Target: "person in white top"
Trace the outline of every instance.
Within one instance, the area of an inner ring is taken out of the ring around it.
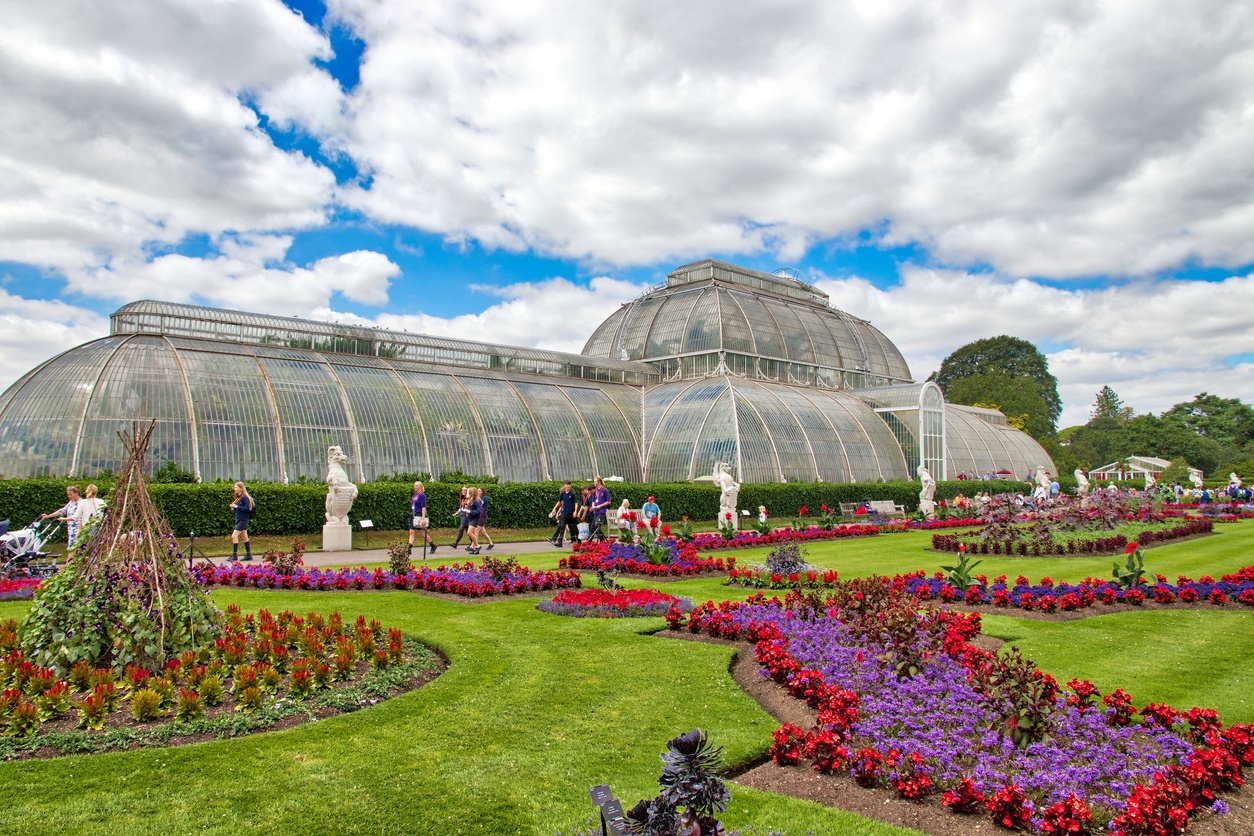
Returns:
[[[78,536],[75,540],[80,540],[89,530],[90,524],[100,513],[105,506],[104,502],[97,497],[98,489],[94,484],[90,484],[85,487],[84,496],[77,504],[73,516],[73,520]]]
[[[55,511],[41,515],[39,519],[47,519],[54,516],[58,521],[67,522],[67,536],[68,548],[72,549],[77,539],[78,526],[74,519],[75,510],[81,499],[80,489],[76,486],[70,486],[66,488],[67,503]]]

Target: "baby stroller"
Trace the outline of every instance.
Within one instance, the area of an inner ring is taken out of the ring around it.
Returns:
[[[25,528],[9,532],[9,520],[0,521],[0,578],[11,579],[22,577],[45,578],[56,572],[56,564],[50,561],[42,547],[60,530],[60,524],[38,518]]]

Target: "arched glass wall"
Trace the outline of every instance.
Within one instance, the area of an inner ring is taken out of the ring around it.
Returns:
[[[788,387],[726,377],[659,385],[646,390],[644,412],[646,435],[646,478],[652,481],[681,481],[706,476],[718,460],[731,463],[737,479],[746,482],[811,481],[849,482],[907,478],[906,463],[901,450],[888,426],[863,402],[846,393]]]
[[[1031,436],[1005,424],[1004,416],[995,411],[950,404],[945,407],[948,478],[956,478],[959,473],[969,474],[982,479],[986,474],[1007,469],[1017,478],[1022,478],[1043,465],[1050,473],[1056,473],[1055,465],[1045,450]]]
[[[396,472],[487,474],[509,481],[588,478],[599,473],[639,481],[641,474],[636,428],[640,425],[639,389],[614,384],[560,383],[539,377],[420,371],[421,366],[390,358],[330,354],[261,345],[233,345],[181,337],[137,336],[103,338],[51,359],[9,389],[0,410],[0,449],[6,452],[5,476],[90,474],[120,467],[124,454],[117,430],[130,430],[133,420],[157,420],[150,460],[155,468],[168,461],[205,479],[246,479],[272,481],[323,480],[327,446],[340,445],[350,457],[350,473],[360,481]]]

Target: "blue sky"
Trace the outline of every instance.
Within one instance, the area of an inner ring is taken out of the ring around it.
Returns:
[[[134,298],[156,298],[574,350],[609,313],[684,262],[710,256],[765,270],[799,268],[844,310],[870,320],[900,347],[918,378],[967,341],[1008,332],[1046,351],[1064,399],[1063,424],[1083,422],[1097,390],[1108,383],[1137,411],[1160,411],[1203,390],[1254,401],[1253,306],[1254,15],[1242,4],[1164,0],[1151,5],[1051,2],[1026,8],[897,0],[872,6],[800,0],[770,8],[742,2],[595,6],[562,0],[482,0],[421,6],[396,0],[173,2],[127,9],[8,6],[0,16],[0,81],[11,94],[0,139],[0,368],[5,385],[45,358],[106,332],[108,313]]]

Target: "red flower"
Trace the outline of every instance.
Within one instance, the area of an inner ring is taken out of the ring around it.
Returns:
[[[726,520],[730,521],[731,520],[733,516],[731,512],[725,512],[724,516]]]
[[[1139,547],[1138,541],[1132,541],[1127,544],[1125,550],[1125,554],[1131,554],[1135,552]]]
[[[805,516],[808,512],[808,507],[803,505],[799,508],[798,512],[798,516]]]

